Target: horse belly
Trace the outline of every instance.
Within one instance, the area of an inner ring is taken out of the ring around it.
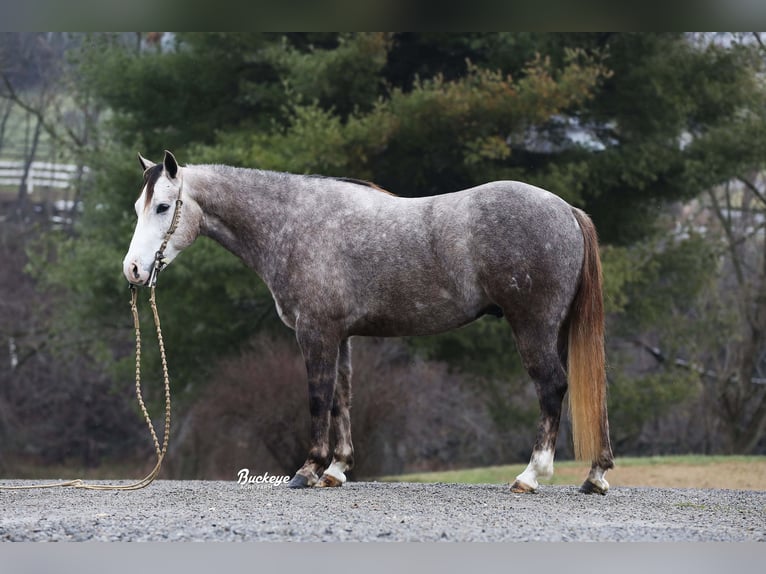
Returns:
[[[385,305],[377,306],[358,317],[351,329],[353,335],[382,336],[396,336],[427,335],[441,333],[467,324],[486,313],[491,304],[482,298],[467,300],[450,292],[446,289],[440,289],[435,293],[429,293],[429,296],[410,296],[392,299]]]

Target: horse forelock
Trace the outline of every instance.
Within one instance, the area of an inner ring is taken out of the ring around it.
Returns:
[[[158,164],[149,168],[144,171],[144,187],[146,191],[145,194],[145,206],[148,206],[151,202],[154,192],[154,188],[156,184],[163,172],[163,168],[162,164]]]

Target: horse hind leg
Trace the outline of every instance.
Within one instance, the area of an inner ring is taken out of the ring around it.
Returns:
[[[559,430],[563,398],[566,390],[566,377],[560,373],[561,369],[554,366],[544,370],[528,369],[535,383],[540,406],[540,414],[536,439],[529,463],[523,472],[517,476],[511,487],[511,491],[519,493],[532,493],[537,491],[539,478],[547,479],[553,475],[553,465],[557,438]]]
[[[351,401],[351,354],[350,341],[346,338],[341,344],[339,350],[338,373],[333,404],[331,411],[331,428],[335,438],[336,444],[333,454],[333,460],[316,485],[318,487],[341,487],[346,481],[346,474],[353,466],[353,456],[354,452],[351,434],[350,407]]]
[[[598,494],[605,495],[609,488],[609,484],[605,478],[606,472],[614,467],[614,460],[609,439],[608,422],[606,412],[603,412],[601,423],[605,430],[601,432],[604,438],[601,451],[598,457],[593,461],[588,475],[580,488],[580,492],[586,494]]]
[[[550,478],[553,474],[555,449],[559,429],[563,399],[567,389],[567,378],[556,343],[551,341],[551,337],[532,330],[521,331],[515,328],[517,344],[525,367],[534,382],[540,406],[540,414],[536,438],[529,463],[523,472],[517,476],[511,487],[511,491],[517,493],[536,493],[539,486],[538,479]]]

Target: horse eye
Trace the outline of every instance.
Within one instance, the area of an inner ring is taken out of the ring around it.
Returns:
[[[162,214],[168,210],[170,206],[167,204],[159,204],[156,209],[156,213],[158,214]]]

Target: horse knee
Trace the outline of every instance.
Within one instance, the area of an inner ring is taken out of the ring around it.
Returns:
[[[309,409],[312,417],[319,417],[330,412],[333,406],[332,395],[327,389],[320,386],[315,386],[313,384],[309,390]]]

